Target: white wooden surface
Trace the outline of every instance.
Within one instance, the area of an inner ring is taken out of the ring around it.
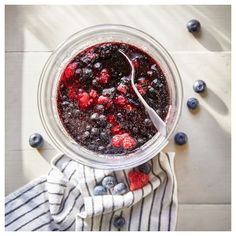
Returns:
[[[85,27],[97,24],[108,23],[118,23],[133,26],[149,33],[164,45],[174,58],[182,76],[184,87],[184,104],[182,116],[177,130],[187,132],[190,142],[184,147],[176,147],[171,139],[165,150],[176,150],[176,159],[175,166],[178,183],[179,211],[177,225],[177,230],[230,230],[231,226],[230,212],[231,206],[231,161],[230,144],[231,132],[230,121],[231,109],[230,100],[231,82],[230,78],[231,58],[231,11],[229,6],[62,6],[6,6],[6,136],[6,180],[5,191],[7,195],[36,177],[47,173],[50,167],[46,159],[50,159],[56,152],[51,145],[44,131],[39,119],[36,100],[37,86],[41,70],[45,62],[56,45],[73,33]],[[46,140],[46,144],[40,152],[30,148],[28,144],[28,136],[35,131],[43,134]],[[185,26],[187,21],[195,17],[200,20],[203,26],[201,36],[196,38],[187,32]],[[192,83],[198,79],[204,79],[208,86],[208,94],[203,97],[194,93],[192,89]],[[186,99],[191,96],[195,96],[199,99],[201,108],[196,114],[189,112],[185,105]]]

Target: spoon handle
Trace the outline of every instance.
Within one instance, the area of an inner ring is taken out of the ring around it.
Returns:
[[[132,62],[129,58],[123,51],[119,50],[122,54],[128,61],[131,67],[131,84],[133,89],[141,102],[144,106],[149,115],[149,116],[157,130],[161,133],[162,136],[166,137],[167,135],[167,129],[166,124],[154,110],[155,109],[151,108],[143,98],[137,89],[134,83],[135,74],[135,70]]]

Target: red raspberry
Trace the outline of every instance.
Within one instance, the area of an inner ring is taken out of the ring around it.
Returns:
[[[120,125],[115,125],[111,130],[113,134],[118,134],[119,133],[121,129]]]
[[[114,115],[108,115],[107,119],[109,123],[113,124],[114,125],[118,124],[117,123]]]
[[[78,100],[79,106],[81,109],[85,109],[87,108],[92,104],[93,100],[93,99],[90,98],[88,93],[87,92],[83,92],[83,93],[78,95]]]
[[[97,98],[98,95],[96,90],[92,89],[91,88],[91,92],[90,90],[89,96],[93,98]]]
[[[118,91],[124,94],[128,93],[127,92],[128,87],[126,85],[122,85],[122,84],[118,86],[117,89]]]
[[[129,104],[128,104],[124,106],[124,108],[130,111],[134,110],[133,109],[133,106]]]
[[[132,62],[135,69],[138,69],[139,65],[139,62],[137,60],[133,60]]]
[[[74,100],[75,99],[77,95],[75,90],[71,85],[69,88],[69,96],[70,100]]]
[[[120,95],[116,97],[115,100],[115,101],[118,105],[123,106],[127,103],[127,101],[125,97],[121,95]]]
[[[105,107],[105,110],[109,109],[113,104],[113,102],[110,98]]]
[[[113,136],[111,141],[113,146],[116,147],[121,147],[122,146],[123,136],[121,135],[116,135],[114,136]]]
[[[69,78],[74,75],[74,73],[77,67],[77,63],[72,63],[68,65],[64,72],[67,79],[68,78]]]
[[[149,175],[146,174],[139,171],[130,171],[128,174],[128,176],[130,184],[130,190],[133,191],[139,189],[140,189],[146,185],[147,185],[147,184],[149,180]]]
[[[137,89],[142,96],[146,94],[147,89],[144,89],[141,84],[138,84],[136,85]]]
[[[110,75],[108,69],[106,69],[106,68],[102,70],[100,75],[97,79],[98,83],[104,84],[108,83],[110,79]]]
[[[123,144],[124,137],[125,138],[129,136],[129,134],[127,133],[123,133],[125,134],[118,134],[112,137],[112,145],[115,147],[121,147]]]
[[[105,96],[102,95],[98,97],[97,103],[101,105],[107,104],[110,100],[111,99]]]
[[[123,145],[124,149],[131,149],[135,147],[136,145],[136,143],[135,139],[130,136],[128,136],[124,138],[123,141]]]

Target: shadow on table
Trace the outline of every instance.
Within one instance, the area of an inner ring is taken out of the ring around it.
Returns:
[[[203,27],[202,27],[200,32],[199,33],[193,34],[196,40],[206,48],[207,50],[212,51],[223,51],[222,47],[215,37],[214,37],[212,33]]]
[[[228,107],[227,106],[220,97],[214,91],[209,88],[207,88],[207,89],[203,94],[199,94],[203,97],[204,97],[204,101],[212,108],[218,113],[222,115],[227,115],[229,111]]]

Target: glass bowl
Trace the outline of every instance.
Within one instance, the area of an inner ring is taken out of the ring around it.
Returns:
[[[105,169],[120,170],[135,167],[151,159],[165,147],[179,120],[182,106],[182,96],[183,96],[181,79],[177,68],[172,58],[162,45],[149,35],[137,29],[122,25],[98,25],[84,29],[74,34],[56,48],[49,58],[44,67],[41,75],[38,87],[38,109],[42,123],[53,145],[57,149],[71,158],[85,165],[97,168]],[[146,52],[156,60],[165,74],[169,89],[170,97],[170,107],[165,121],[167,126],[167,137],[161,136],[159,132],[143,145],[128,155],[100,154],[93,152],[81,146],[70,137],[65,130],[60,120],[57,110],[56,98],[57,96],[57,87],[60,77],[68,63],[80,52],[88,47],[103,42],[121,42],[133,45],[141,49]]]

